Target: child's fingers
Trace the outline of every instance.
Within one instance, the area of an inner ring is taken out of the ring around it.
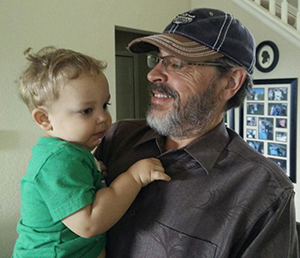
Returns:
[[[102,161],[97,161],[101,164],[100,165],[102,171],[107,171],[107,167],[105,165]]]
[[[170,181],[171,179],[171,177],[164,173],[159,171],[154,171],[152,174],[152,181],[157,180]]]
[[[108,173],[105,171],[103,171],[101,172],[102,176],[103,179],[107,177]]]

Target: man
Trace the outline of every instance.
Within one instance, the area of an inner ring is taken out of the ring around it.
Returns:
[[[156,157],[160,159],[166,172],[173,179],[169,182],[156,182],[143,189],[125,215],[108,233],[107,257],[138,258],[170,257],[187,258],[233,258],[237,257],[248,258],[258,257],[269,258],[297,257],[297,237],[296,230],[293,185],[285,174],[277,165],[254,150],[234,132],[226,127],[222,119],[226,110],[241,105],[252,84],[251,76],[255,65],[255,42],[247,28],[229,14],[213,9],[195,9],[176,17],[161,34],[137,39],[129,44],[129,50],[134,53],[151,52],[148,56],[148,64],[152,69],[148,75],[152,97],[146,120],[121,121],[115,124],[102,142],[95,155],[107,165],[108,173],[106,180],[108,184],[137,160],[149,157]]]

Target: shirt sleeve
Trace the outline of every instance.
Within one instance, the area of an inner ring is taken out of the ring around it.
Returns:
[[[96,169],[92,155],[90,160],[86,155],[82,155],[82,153],[70,152],[65,150],[57,152],[49,157],[40,170],[35,179],[38,190],[46,204],[54,221],[58,221],[72,214],[87,205],[93,202],[96,190],[94,184],[94,179],[93,174]]]
[[[232,257],[251,258],[255,257],[274,258],[280,258],[285,257],[294,258],[298,258],[298,238],[296,229],[296,225],[294,201],[294,192],[291,190],[286,190],[280,197],[265,213],[248,231],[247,238],[241,241],[245,241],[242,250],[239,251],[240,254]]]

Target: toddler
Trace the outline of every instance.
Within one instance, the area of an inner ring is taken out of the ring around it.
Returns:
[[[44,130],[44,136],[39,138],[37,145],[33,147],[31,159],[29,163],[26,175],[22,178],[20,183],[22,204],[21,209],[21,218],[17,227],[19,235],[15,245],[13,257],[73,257],[85,257],[90,258],[105,257],[105,232],[115,224],[124,214],[142,188],[155,180],[162,180],[169,181],[170,177],[164,173],[164,169],[158,159],[152,158],[138,161],[122,174],[108,187],[102,187],[101,174],[98,170],[91,151],[100,143],[101,139],[109,129],[111,125],[111,117],[107,108],[109,104],[110,96],[107,80],[103,73],[106,64],[89,56],[70,50],[46,47],[34,54],[30,48],[25,53],[30,63],[27,68],[20,77],[19,90],[21,97],[28,107],[36,124]]]

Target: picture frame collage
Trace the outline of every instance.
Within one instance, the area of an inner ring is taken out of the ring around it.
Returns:
[[[296,121],[297,103],[296,99],[297,95],[297,79],[275,79],[271,80],[254,80],[254,84],[244,103],[241,113],[243,124],[241,130],[241,134],[247,143],[255,149],[278,164],[285,172],[289,176],[293,182],[296,182]]]

